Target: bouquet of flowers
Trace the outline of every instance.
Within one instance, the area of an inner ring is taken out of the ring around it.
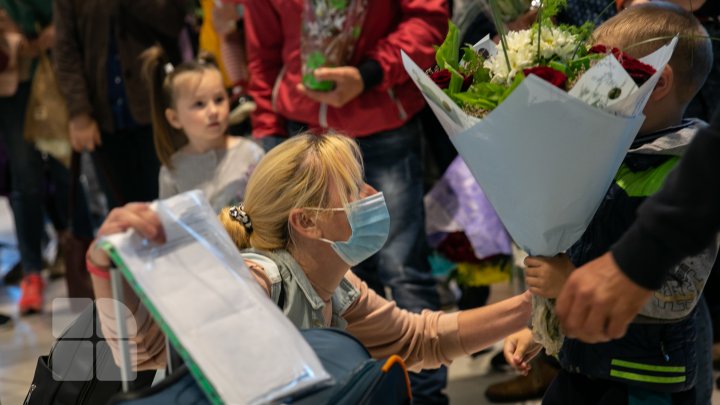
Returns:
[[[303,20],[301,38],[301,52],[303,85],[312,90],[328,91],[332,89],[334,84],[328,81],[318,82],[313,75],[314,70],[319,67],[334,67],[346,65],[352,55],[356,42],[360,35],[362,26],[365,18],[367,0],[305,0],[303,14]]]
[[[665,65],[672,55],[677,38],[641,60],[635,60],[618,50],[587,43],[592,27],[555,26],[548,17],[560,6],[560,1],[543,0],[537,23],[529,29],[500,35],[501,40],[498,46],[487,38],[472,46],[465,47],[460,58],[458,33],[452,26],[444,44],[437,49],[437,67],[425,73],[403,52],[404,67],[420,90],[515,242],[532,255],[553,256],[566,250],[581,237],[593,216],[644,119],[642,111]],[[541,341],[550,355],[558,352],[562,342],[562,336],[550,302],[536,297],[534,301],[533,328],[536,340]]]

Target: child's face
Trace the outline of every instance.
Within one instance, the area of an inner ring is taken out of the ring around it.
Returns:
[[[201,72],[192,72],[184,73],[175,78],[174,86],[175,102],[174,113],[169,114],[171,124],[185,133],[191,143],[204,143],[216,141],[224,136],[228,127],[229,103],[227,94],[224,88],[220,72],[216,70],[208,70]]]

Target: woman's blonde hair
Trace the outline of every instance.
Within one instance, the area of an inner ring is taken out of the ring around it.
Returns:
[[[260,162],[250,177],[245,193],[244,208],[252,224],[252,233],[239,221],[230,216],[230,208],[224,208],[218,216],[235,243],[241,249],[252,247],[263,250],[273,250],[287,248],[290,244],[289,215],[292,208],[328,208],[331,188],[335,188],[343,203],[358,196],[363,183],[363,170],[361,154],[357,143],[348,137],[337,134],[314,135],[310,134],[302,134],[290,138],[271,150]]]
[[[148,86],[151,104],[151,116],[153,132],[153,138],[157,155],[160,163],[172,169],[171,157],[178,149],[187,143],[187,137],[182,131],[171,126],[166,117],[165,109],[175,107],[175,79],[181,74],[190,72],[201,73],[208,71],[220,71],[212,55],[203,53],[195,60],[184,62],[174,67],[170,63],[168,58],[160,46],[154,46],[144,51],[141,56],[142,64],[142,76]]]

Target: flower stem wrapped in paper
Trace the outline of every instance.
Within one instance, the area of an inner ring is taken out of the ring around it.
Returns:
[[[445,43],[437,50],[437,67],[427,74],[403,53],[405,68],[424,96],[515,242],[532,255],[553,256],[567,249],[580,238],[590,222],[636,134],[644,121],[643,109],[663,69],[672,55],[677,39],[673,39],[652,54],[637,61],[618,51],[589,46],[590,27],[554,26],[547,13],[539,17],[538,22],[530,29],[501,35],[501,44],[497,47],[487,38],[464,50],[463,57],[459,57],[457,32],[452,26]],[[535,339],[543,344],[550,355],[558,352],[563,339],[551,302],[535,296],[533,320]],[[540,9],[551,9],[559,3],[545,0]]]
[[[303,85],[311,90],[322,91],[330,91],[335,84],[329,81],[317,81],[313,74],[314,70],[319,67],[337,67],[346,65],[352,55],[356,42],[359,37],[366,14],[367,0],[305,0],[304,6],[301,39],[302,78]]]

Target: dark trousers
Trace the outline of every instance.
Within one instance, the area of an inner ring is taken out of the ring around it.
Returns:
[[[130,202],[149,202],[158,198],[158,178],[160,165],[156,155],[150,126],[143,126],[135,128],[102,134],[102,145],[92,154],[99,180],[108,200],[109,208],[120,206]]]
[[[546,392],[542,401],[542,405],[639,405],[643,404],[664,405],[695,405],[695,389],[672,394],[652,391],[608,380],[595,379],[579,374],[571,373],[565,370],[561,370]]]
[[[0,97],[0,136],[6,145],[9,157],[11,176],[11,190],[10,199],[15,225],[22,266],[25,273],[39,272],[42,268],[41,245],[44,229],[44,185],[43,178],[44,164],[40,154],[31,143],[27,142],[23,137],[24,119],[30,91],[30,82],[20,83],[15,95],[8,97]]]

